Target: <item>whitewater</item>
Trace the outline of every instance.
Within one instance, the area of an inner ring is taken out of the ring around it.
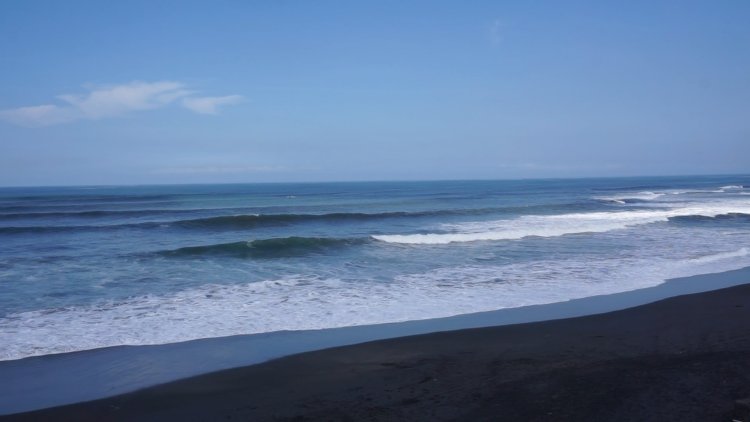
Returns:
[[[120,345],[163,344],[201,338],[291,330],[301,330],[416,320],[554,302],[656,286],[671,278],[750,267],[750,176],[702,176],[698,177],[499,181],[412,182],[54,188],[0,188],[0,360]]]

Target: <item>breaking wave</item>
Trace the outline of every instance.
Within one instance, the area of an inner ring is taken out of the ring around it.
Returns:
[[[510,212],[517,211],[516,207],[501,208],[454,209],[408,212],[352,213],[304,214],[251,214],[216,216],[211,217],[165,221],[152,221],[117,224],[65,225],[36,225],[0,227],[0,234],[48,233],[98,231],[125,229],[173,228],[199,230],[239,230],[263,227],[287,226],[312,222],[324,222],[328,223],[373,221],[391,219],[448,216],[467,216],[503,212]],[[110,211],[89,211],[72,214],[89,217],[103,216]],[[12,219],[21,219],[23,214],[13,214]],[[539,208],[543,210],[556,209],[547,205]],[[534,207],[524,207],[525,212]],[[558,205],[562,208],[570,205]],[[184,209],[178,212],[189,212]],[[71,216],[69,212],[64,216]],[[4,219],[0,214],[0,220]],[[143,211],[149,213],[153,211]]]
[[[596,199],[606,202],[611,202],[619,204],[624,204],[636,202],[648,201],[652,201],[667,194],[648,191],[643,191],[643,192],[628,194],[612,196],[604,196],[596,197]]]
[[[709,205],[663,210],[578,213],[544,216],[523,216],[514,219],[441,225],[442,233],[378,235],[373,237],[378,240],[390,243],[413,244],[447,244],[457,242],[511,240],[529,237],[553,237],[572,234],[604,232],[679,218],[712,218],[725,215],[750,215],[750,204],[746,203]]]
[[[146,295],[89,305],[35,310],[8,315],[0,329],[0,360],[121,345],[163,344],[202,338],[291,330],[306,330],[422,319],[556,302],[595,295],[615,293],[658,285],[668,278],[741,268],[749,264],[747,247],[737,250],[667,261],[635,260],[626,261],[548,260],[492,266],[456,266],[397,276],[391,284],[366,281],[354,283],[334,278],[295,276],[234,285],[211,284],[163,295]]]

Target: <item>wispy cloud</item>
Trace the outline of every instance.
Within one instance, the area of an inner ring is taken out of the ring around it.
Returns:
[[[69,107],[62,107],[55,105],[38,105],[0,111],[0,119],[22,126],[40,126],[64,123],[79,118],[77,111]]]
[[[490,42],[494,45],[498,45],[502,43],[504,39],[503,34],[505,26],[503,22],[499,19],[495,19],[492,23],[489,29],[489,36]]]
[[[194,166],[172,167],[161,168],[153,170],[153,173],[162,174],[219,174],[242,173],[278,172],[288,170],[288,168],[281,166],[269,166],[271,165],[259,166],[229,165],[208,165],[206,166]]]
[[[83,94],[68,94],[56,96],[62,104],[48,104],[0,110],[0,119],[15,124],[30,127],[46,126],[80,120],[93,120],[124,115],[133,112],[162,108],[181,100],[185,107],[197,113],[208,114],[216,114],[219,106],[233,104],[240,100],[242,96],[234,95],[219,97],[193,97],[194,92],[188,89],[183,83],[170,81],[147,82],[136,81],[126,84],[96,87]]]
[[[238,95],[227,95],[229,96],[211,97],[191,97],[183,98],[182,103],[183,106],[194,112],[202,114],[217,114],[220,106],[235,104],[241,101],[242,97]]]
[[[151,83],[137,81],[128,84],[105,87],[93,90],[86,94],[80,95],[61,95],[57,97],[80,112],[83,117],[93,119],[120,115],[133,111],[148,110],[162,107],[180,98],[190,94],[180,82],[155,82]]]

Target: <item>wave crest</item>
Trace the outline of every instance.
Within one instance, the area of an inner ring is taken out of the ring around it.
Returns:
[[[666,221],[676,218],[715,218],[721,216],[741,216],[750,215],[750,203],[737,203],[712,206],[690,207],[666,210],[640,211],[624,211],[581,213],[541,216],[524,216],[514,219],[443,225],[443,233],[378,235],[372,237],[377,240],[390,243],[411,244],[429,244],[433,245],[459,242],[513,240],[529,237],[553,237],[571,234],[606,232],[640,225]]]
[[[208,245],[184,247],[172,250],[157,252],[161,255],[171,257],[188,257],[223,256],[249,259],[258,258],[271,258],[292,257],[324,252],[329,249],[356,245],[366,243],[368,239],[358,238],[332,238],[310,237],[295,237],[273,238]]]
[[[453,215],[476,214],[489,211],[484,209],[475,210],[453,210],[421,211],[411,212],[401,211],[374,213],[344,213],[310,214],[253,214],[222,216],[176,221],[169,224],[185,228],[228,229],[236,229],[284,225],[316,221],[334,222],[341,221],[361,221],[408,217],[424,217],[444,215]]]
[[[611,196],[604,196],[596,197],[596,199],[606,202],[611,202],[619,204],[624,204],[636,202],[648,201],[652,201],[667,194],[662,192],[643,191],[643,192]]]

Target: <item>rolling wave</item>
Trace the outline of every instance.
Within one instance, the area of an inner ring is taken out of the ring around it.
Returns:
[[[47,234],[56,233],[79,232],[90,232],[127,229],[134,228],[153,228],[165,226],[168,223],[152,222],[145,223],[136,223],[105,225],[78,225],[56,226],[16,226],[0,227],[0,235],[27,234]]]
[[[284,226],[319,221],[331,223],[354,221],[362,221],[409,217],[423,217],[445,215],[475,215],[487,212],[489,210],[442,210],[438,211],[410,212],[358,213],[300,214],[253,214],[212,217],[171,221],[152,221],[139,223],[83,225],[31,226],[14,226],[0,227],[0,234],[51,233],[113,230],[135,228],[145,229],[174,227],[184,229],[223,230],[237,230],[273,226]]]
[[[706,255],[694,258],[688,259],[687,262],[695,264],[706,264],[729,259],[743,257],[750,255],[750,251],[745,247],[739,249],[734,251],[722,252],[714,254]]]
[[[251,214],[220,216],[169,221],[151,221],[139,223],[84,225],[36,226],[18,226],[0,227],[0,234],[41,233],[49,233],[71,231],[92,231],[128,228],[176,227],[186,229],[228,230],[245,229],[270,226],[283,226],[316,221],[334,222],[375,220],[408,217],[422,217],[446,215],[475,215],[490,212],[493,209],[458,209],[456,210],[445,210],[414,212],[353,213],[303,214]],[[88,216],[99,216],[108,212],[92,211],[79,213]]]
[[[9,227],[0,227],[0,234],[12,234],[55,233],[71,231],[91,230],[96,228],[93,226],[11,226]]]
[[[747,188],[743,185],[726,185],[718,188],[710,189],[669,190],[659,191],[648,191],[632,192],[614,195],[599,196],[595,196],[594,199],[605,202],[620,204],[626,204],[647,201],[653,201],[666,195],[678,195],[696,193],[722,193],[745,194],[741,191]]]
[[[697,222],[720,221],[734,221],[743,222],[747,221],[750,222],[750,214],[746,213],[739,213],[729,212],[731,213],[720,214],[711,216],[707,215],[688,215],[669,217],[669,221],[680,222]]]
[[[0,213],[0,220],[17,220],[36,219],[59,218],[79,218],[83,219],[88,218],[125,217],[132,217],[153,215],[166,214],[175,214],[194,213],[194,210],[186,210],[178,209],[174,210],[166,209],[146,209],[144,210],[101,210],[79,211],[62,211],[40,212],[16,213]]]
[[[425,217],[447,215],[456,215],[479,214],[494,211],[489,209],[459,209],[455,210],[447,210],[404,212],[356,213],[298,214],[253,214],[211,217],[176,221],[169,224],[176,226],[187,228],[228,229],[238,229],[268,226],[290,225],[300,223],[319,221],[332,222],[361,221],[411,217]]]
[[[39,226],[14,226],[0,227],[0,234],[49,233],[110,230],[136,228],[148,229],[174,227],[184,229],[222,230],[235,230],[274,226],[285,226],[310,222],[326,222],[330,223],[360,221],[457,215],[478,215],[505,210],[510,210],[515,208],[484,208],[480,209],[456,209],[410,212],[354,213],[300,214],[255,214],[231,215],[168,221],[151,221],[136,223],[110,224]],[[109,211],[84,211],[78,215],[91,217],[102,216]],[[20,213],[11,218],[23,218]],[[45,213],[49,216],[55,213]],[[66,212],[65,216],[71,215]],[[144,213],[152,211],[145,210]],[[180,210],[186,212],[191,212],[186,210]]]
[[[193,246],[158,252],[159,255],[171,257],[182,257],[189,258],[193,257],[222,256],[248,259],[259,258],[278,258],[302,256],[324,252],[331,249],[367,243],[369,238],[333,238],[311,237],[298,237],[275,238],[197,246]]]
[[[594,198],[606,202],[611,202],[619,204],[623,204],[635,202],[647,201],[651,201],[666,195],[666,193],[660,192],[644,191],[642,192],[612,196],[604,196],[596,197]]]
[[[486,208],[452,209],[421,211],[399,211],[374,213],[280,214],[254,214],[230,215],[178,220],[136,222],[115,224],[12,226],[0,227],[0,235],[121,230],[126,229],[158,229],[171,228],[201,230],[238,230],[277,226],[288,226],[313,222],[337,223],[374,221],[390,219],[450,216],[472,216],[492,214],[515,214],[521,211],[527,214],[514,219],[444,226],[454,229],[452,233],[400,235],[374,235],[377,240],[399,243],[446,243],[479,240],[517,239],[529,236],[556,236],[572,233],[606,231],[635,224],[643,224],[673,218],[712,218],[719,215],[750,214],[750,204],[746,203],[736,209],[716,207],[710,204],[702,207],[683,208],[679,210],[655,211],[586,212],[592,204],[578,203]],[[153,214],[161,212],[170,213],[189,213],[193,210],[135,210],[131,211],[84,211],[72,213],[38,213],[47,216],[107,217],[111,213]],[[642,198],[656,198],[664,193],[643,192]],[[11,214],[12,218],[23,218],[32,214]],[[511,228],[508,222],[521,222]],[[573,211],[578,213],[563,213]]]
[[[676,218],[715,218],[721,216],[750,216],[750,203],[719,204],[679,208],[667,210],[577,213],[545,216],[522,216],[514,219],[441,225],[444,231],[439,233],[379,235],[373,236],[376,240],[390,243],[411,244],[446,244],[459,242],[513,240],[529,237],[554,237],[571,234],[606,232],[640,225],[666,221]]]

